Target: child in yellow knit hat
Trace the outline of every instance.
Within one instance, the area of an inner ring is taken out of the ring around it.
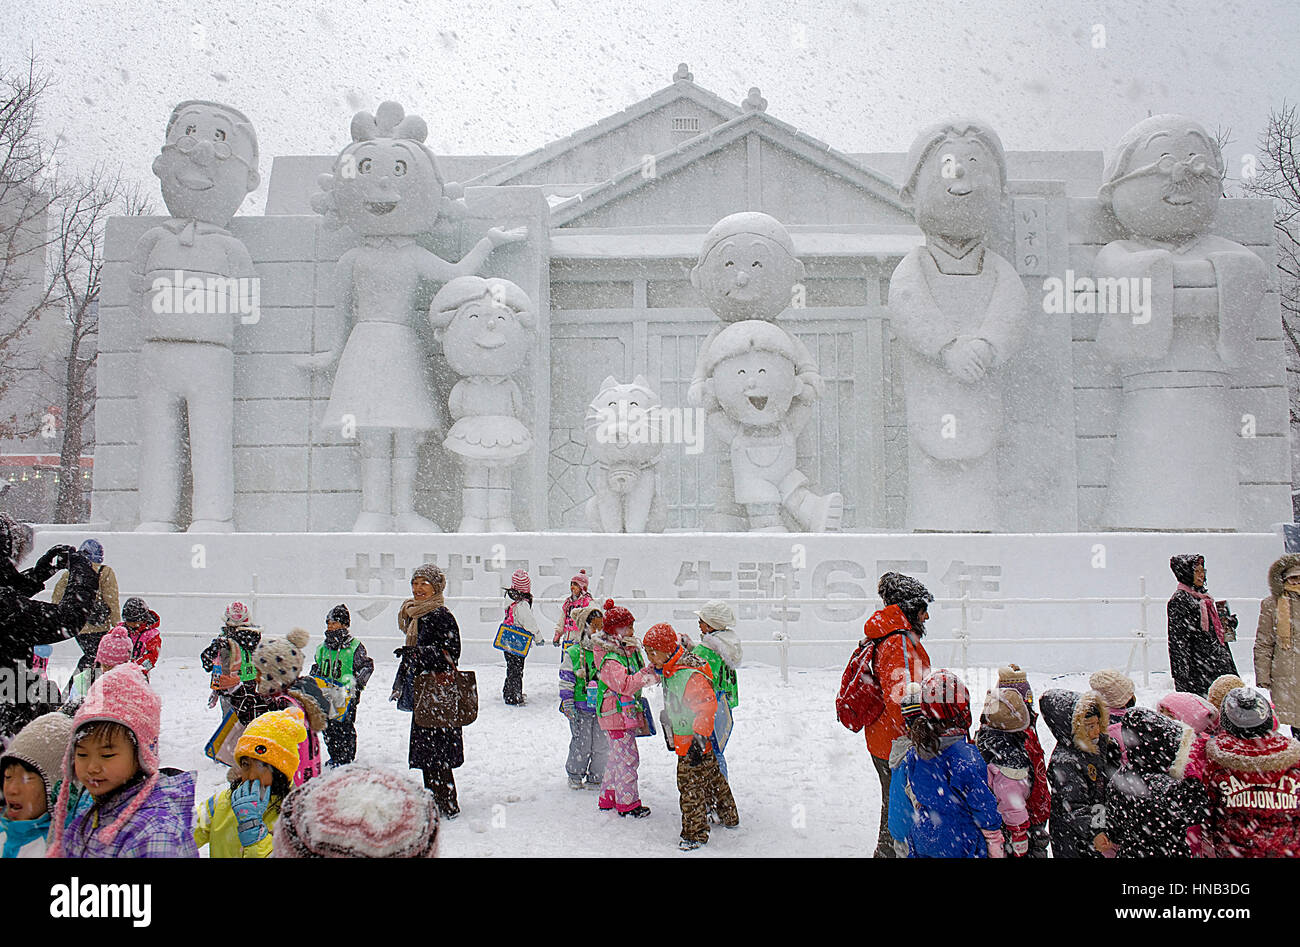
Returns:
[[[252,721],[241,736],[235,748],[236,767],[231,772],[231,785],[213,796],[200,806],[194,832],[195,842],[200,847],[208,843],[211,858],[262,858],[271,855],[273,830],[283,800],[292,788],[294,775],[299,768],[299,744],[308,737],[304,717],[298,708],[263,713]]]

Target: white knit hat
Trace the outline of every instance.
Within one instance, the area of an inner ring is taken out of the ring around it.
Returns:
[[[736,617],[734,611],[726,602],[719,600],[710,600],[695,614],[712,629],[719,630],[732,628],[736,622]]]

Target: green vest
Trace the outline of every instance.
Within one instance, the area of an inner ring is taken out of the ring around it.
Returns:
[[[601,667],[607,660],[615,660],[631,673],[635,673],[644,667],[639,654],[631,656],[626,655],[621,652],[608,652],[601,663]],[[607,713],[603,711],[604,698],[609,689],[604,681],[596,677],[598,684],[597,688],[596,703],[594,709],[598,716],[611,716],[616,713],[623,712],[617,701],[614,710]],[[628,698],[634,700],[639,706],[639,699]],[[596,668],[594,672],[597,676],[600,670]]]
[[[597,681],[597,674],[593,663],[594,657],[591,650],[582,648],[579,643],[573,643],[567,647],[567,655],[575,678],[574,687],[574,700],[586,703],[586,686],[588,681]]]
[[[738,707],[738,681],[736,672],[722,658],[717,652],[702,644],[695,647],[693,652],[708,662],[712,671],[715,692],[724,692],[729,706],[733,708]]]
[[[688,681],[693,674],[705,674],[703,669],[680,667],[673,674],[664,676],[665,706],[674,735],[687,736],[694,736],[694,713],[686,702],[684,694]]]
[[[241,655],[239,671],[239,675],[241,682],[247,682],[255,680],[258,674],[257,669],[253,662],[251,650],[238,645]]]
[[[339,683],[347,687],[351,687],[353,682],[353,664],[355,651],[359,642],[354,638],[349,644],[340,649],[331,649],[325,644],[320,645],[316,654],[316,666],[320,669],[322,676]]]

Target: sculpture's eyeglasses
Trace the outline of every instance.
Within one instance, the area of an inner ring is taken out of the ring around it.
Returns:
[[[1148,165],[1133,170],[1116,179],[1114,183],[1136,177],[1159,172],[1163,175],[1171,175],[1176,165],[1183,165],[1186,171],[1194,175],[1201,176],[1210,174],[1213,170],[1210,162],[1204,155],[1196,154],[1182,160],[1171,155],[1164,155],[1158,160]]]
[[[224,160],[232,157],[249,167],[252,166],[243,157],[234,153],[229,143],[223,140],[215,140],[211,142],[214,157]],[[189,155],[196,149],[199,143],[198,139],[191,135],[183,135],[175,141],[166,143],[163,148],[174,148],[182,154]]]

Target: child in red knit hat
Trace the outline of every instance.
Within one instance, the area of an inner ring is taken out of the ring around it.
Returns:
[[[709,835],[707,812],[709,802],[714,801],[721,822],[727,829],[739,826],[738,811],[726,778],[721,772],[710,742],[717,708],[717,701],[709,663],[683,646],[681,638],[669,624],[661,623],[651,627],[643,640],[647,657],[662,675],[665,689],[664,732],[677,756],[677,775],[681,812],[681,850],[694,850],[707,843]]]
[[[599,806],[603,810],[617,810],[621,816],[643,818],[651,813],[641,802],[638,789],[639,754],[635,735],[644,723],[639,694],[644,687],[659,681],[654,669],[646,666],[633,630],[634,616],[609,598],[604,604],[603,629],[591,631],[590,640],[596,674],[595,705],[599,725],[609,739],[609,754],[605,769]]]
[[[160,768],[157,753],[162,700],[150,689],[141,666],[124,663],[95,681],[74,719],[74,730],[64,763],[64,779],[54,812],[67,812],[71,775],[84,787],[94,801],[64,826],[63,819],[54,819],[48,857],[198,857],[192,832],[195,774]]]

